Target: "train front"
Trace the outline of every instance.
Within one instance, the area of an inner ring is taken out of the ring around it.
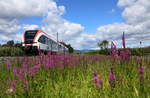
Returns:
[[[29,53],[32,52],[33,53],[37,53],[38,49],[36,44],[37,44],[35,41],[36,33],[37,35],[38,30],[28,30],[27,32],[26,30],[23,36],[23,41],[22,45],[24,50]]]

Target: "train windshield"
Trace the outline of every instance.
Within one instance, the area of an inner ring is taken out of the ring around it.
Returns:
[[[36,34],[37,30],[33,30],[31,31],[26,31],[25,34],[25,44],[29,44],[33,43],[34,38]]]

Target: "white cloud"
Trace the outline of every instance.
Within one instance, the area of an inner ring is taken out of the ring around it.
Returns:
[[[58,19],[62,20],[64,19],[61,19],[61,15],[65,12],[65,7],[63,6],[57,6],[56,2],[52,0],[38,0],[38,3],[37,0],[5,0],[1,0],[0,3],[0,13],[1,11],[0,20],[0,32],[1,36],[4,40],[8,39],[7,40],[11,39],[12,36],[10,35],[16,35],[16,32],[21,29],[26,30],[33,29],[37,29],[41,27],[35,24],[30,24],[32,25],[26,24],[19,24],[20,21],[26,18],[29,18],[33,16],[39,16],[47,19],[44,19],[44,22],[47,21],[48,17],[51,16],[50,18],[52,18],[50,22],[59,24],[56,21],[58,20],[59,23],[59,21]],[[70,23],[70,25],[73,25],[73,23]]]
[[[65,41],[69,42],[70,43],[77,49],[83,49],[92,48],[92,49],[97,47],[97,42],[100,41],[104,40],[115,41],[115,43],[117,43],[121,45],[121,40],[122,32],[125,32],[128,46],[139,43],[141,41],[146,43],[147,42],[150,40],[150,23],[149,19],[150,15],[150,3],[147,1],[149,0],[119,0],[117,5],[120,7],[123,7],[122,18],[124,18],[125,21],[121,23],[115,23],[102,26],[101,26],[96,29],[96,33],[84,33],[83,30],[84,27],[80,26],[76,24],[76,26],[72,26],[69,23],[67,27],[65,23],[69,21],[63,21],[65,20],[60,18],[62,17],[57,17],[50,14],[48,15],[47,20],[51,21],[50,24],[52,21],[52,24],[46,25],[50,28],[54,28],[50,30],[52,30],[55,32],[57,29],[57,32],[63,32],[61,38],[66,39]],[[114,12],[113,8],[111,12]],[[79,30],[79,32],[78,32],[74,30]],[[71,28],[75,28],[76,29],[71,29]],[[55,28],[58,27],[58,29]]]
[[[58,31],[60,40],[66,41],[71,40],[75,37],[78,36],[79,36],[79,35],[84,29],[84,27],[83,27],[79,24],[72,23],[68,21],[67,21],[63,20],[65,21],[61,21],[58,23],[54,23],[56,22],[43,26],[42,28],[43,30],[50,34],[56,34]]]
[[[58,6],[54,0],[38,0],[38,3],[37,0],[1,0],[0,3],[0,13],[1,11],[0,20],[0,29],[1,37],[3,37],[3,40],[7,41],[13,38],[15,40],[20,40],[22,35],[23,34],[17,33],[16,32],[21,29],[25,30],[38,29],[43,29],[46,33],[51,34],[55,34],[55,37],[57,32],[59,33],[59,39],[68,43],[74,44],[74,47],[76,43],[75,39],[80,36],[81,32],[85,29],[84,28],[82,25],[75,23],[73,23],[69,21],[62,18],[62,16],[65,12],[65,7],[63,6]],[[44,25],[42,26],[41,26],[34,24],[19,24],[20,21],[24,19],[32,17],[33,16],[38,16],[43,17],[43,21]],[[13,37],[16,36],[15,38]],[[77,46],[76,48],[78,48]]]
[[[118,0],[117,6],[118,5],[120,7],[124,7],[134,4],[132,3],[136,3],[134,2],[138,0]]]
[[[118,7],[122,7],[123,8],[122,17],[125,21],[121,23],[115,23],[102,26],[101,26],[96,29],[96,33],[85,33],[84,30],[85,29],[82,25],[78,23],[74,23],[67,20],[62,17],[65,13],[66,11],[64,6],[58,6],[54,0],[37,0],[24,0],[1,0],[0,3],[0,13],[1,11],[0,20],[0,35],[2,40],[7,40],[11,38],[18,39],[20,40],[21,36],[21,34],[16,33],[17,31],[21,29],[25,30],[32,29],[36,29],[40,28],[44,30],[46,33],[51,34],[55,34],[54,37],[58,31],[59,35],[59,39],[71,44],[74,48],[79,49],[89,49],[89,48],[93,49],[97,47],[97,43],[98,41],[107,40],[112,41],[112,40],[119,44],[121,44],[121,40],[122,32],[124,31],[126,35],[128,44],[134,44],[140,41],[146,42],[150,40],[150,8],[150,4],[149,0],[118,0],[118,4],[117,2]],[[38,16],[43,18],[43,26],[41,26],[34,24],[20,24],[20,21],[24,19],[32,17],[33,16]],[[116,10],[112,9],[111,11],[112,13]]]
[[[93,49],[97,46],[97,42],[98,38],[95,34],[83,33],[80,34],[80,35],[71,41],[72,45],[75,47],[77,47],[77,49]],[[75,45],[74,43],[75,41]]]
[[[15,33],[22,28],[25,26],[21,24],[20,25],[20,20],[30,17],[35,16],[42,16],[40,17],[46,16],[46,15],[48,11],[48,10],[52,9],[52,6],[51,6],[53,2],[52,0],[38,0],[38,3],[37,0],[0,0],[0,29],[1,39],[4,40],[10,40],[15,37],[11,37],[17,34]]]
[[[131,25],[123,23],[113,23],[115,24],[111,24],[100,27],[97,30],[97,35],[100,35],[104,38],[100,40],[106,40],[104,39],[111,41],[120,41],[117,43],[121,43],[122,32],[125,32],[127,43],[127,44],[131,45],[129,44],[135,44],[141,41],[147,40],[149,36],[149,31],[146,31],[146,28],[142,27],[146,25],[144,24],[135,25]]]
[[[118,6],[120,7],[124,7],[124,9],[122,13],[122,17],[123,17],[125,21],[121,23],[115,23],[98,27],[97,30],[97,35],[100,35],[104,37],[102,38],[108,40],[113,41],[118,41],[118,44],[121,44],[121,40],[122,32],[125,32],[127,40],[127,44],[130,46],[131,45],[135,45],[135,46],[141,41],[145,43],[148,43],[150,40],[150,8],[150,4],[149,0],[119,0],[118,2]]]
[[[9,19],[20,19],[32,16],[43,16],[47,14],[49,6],[51,6],[53,2],[52,0],[48,1],[50,0],[37,0],[39,1],[35,0],[1,0],[0,3],[0,11],[1,13],[0,18],[11,20]]]
[[[5,40],[9,40],[9,35],[10,37],[16,33],[16,31],[20,29],[22,27],[18,25],[18,21],[14,20],[9,22],[4,23],[0,21],[0,29],[1,39],[3,40],[7,39]]]
[[[122,14],[123,18],[125,19],[127,23],[133,24],[137,24],[143,22],[144,22],[150,19],[150,1],[148,0],[137,0],[135,3],[125,8]]]
[[[45,24],[46,23],[43,27],[42,25],[42,31],[43,29],[46,33],[56,36],[56,35],[58,31],[59,37],[59,41],[63,41],[72,45],[73,46],[75,47],[73,48],[80,48],[75,46],[77,45],[75,44],[78,44],[76,40],[75,39],[79,37],[82,37],[80,36],[84,29],[84,27],[80,24],[74,23],[67,20],[63,18],[62,19],[62,15],[63,15],[65,11],[65,7],[63,6],[57,6],[57,5],[54,1],[53,5],[55,6],[55,11],[49,11],[47,15],[44,19]]]
[[[31,25],[25,24],[27,25],[22,25],[22,28],[25,30],[31,30],[40,29],[39,25]]]

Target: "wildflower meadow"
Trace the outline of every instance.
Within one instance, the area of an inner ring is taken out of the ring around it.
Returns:
[[[112,41],[111,46],[111,51],[110,55],[106,56],[94,55],[83,55],[75,54],[77,55],[67,54],[53,55],[49,54],[45,55],[41,52],[39,56],[17,58],[5,61],[0,63],[0,98],[150,98],[150,59],[147,59],[141,56],[131,56],[131,52],[127,49],[126,50],[125,41],[124,35],[123,33],[122,42],[124,50],[118,51],[117,47]]]

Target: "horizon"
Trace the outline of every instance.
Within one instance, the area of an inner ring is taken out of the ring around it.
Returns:
[[[150,11],[149,9],[150,5],[150,2],[147,0],[107,0],[81,0],[39,0],[38,2],[35,0],[30,1],[26,0],[10,0],[12,1],[6,0],[5,1],[1,0],[0,3],[1,14],[0,19],[0,34],[1,38],[0,42],[1,44],[7,42],[8,40],[21,41],[22,33],[26,30],[41,29],[49,35],[56,36],[57,31],[59,34],[59,40],[71,45],[75,50],[85,50],[98,49],[97,43],[100,41],[107,40],[110,42],[113,41],[118,47],[122,47],[121,37],[123,32],[125,32],[126,43],[127,47],[140,47],[145,47],[150,45],[150,27],[149,29],[150,19],[149,15]],[[142,41],[142,46],[140,44]]]

